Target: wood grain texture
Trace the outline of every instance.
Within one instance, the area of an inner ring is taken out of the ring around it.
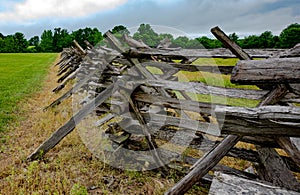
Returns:
[[[232,175],[225,174],[220,172],[216,172],[212,184],[210,188],[209,195],[222,195],[243,194],[254,194],[259,195],[278,194],[295,195],[299,195],[299,193],[294,191],[287,190],[279,187],[275,187],[271,185],[261,183],[261,182],[251,180],[236,176]]]
[[[139,50],[132,48],[127,50],[126,54],[131,57],[134,58],[142,58],[149,59],[151,55],[152,56],[156,56],[169,58],[176,59],[180,60],[188,58],[237,58],[237,56],[233,54],[232,53],[229,49],[222,48],[214,49],[183,49],[179,48],[175,49],[174,48],[166,49],[152,49],[154,48],[148,49]],[[275,53],[279,53],[277,54],[287,50],[261,49],[245,49],[245,50],[251,57],[252,58],[268,58],[272,57]]]
[[[228,107],[216,106],[215,113],[216,111],[216,115],[225,116],[225,118],[217,117],[219,120],[219,124],[223,124],[221,132],[223,134],[250,135],[248,136],[272,136],[276,135],[285,136],[294,136],[300,137],[300,108],[296,107],[280,106],[263,106],[255,108],[232,107]]]
[[[242,60],[250,60],[252,59],[248,53],[244,52],[242,48],[237,45],[234,41],[230,40],[228,36],[217,26],[211,29],[212,34],[218,39],[223,41],[221,42],[237,57]]]
[[[235,83],[244,84],[258,84],[265,83],[263,84],[272,83],[270,84],[279,83],[300,83],[300,58],[269,58],[271,59],[259,60],[247,60],[239,61],[235,67],[234,66],[233,72],[231,78],[231,82]]]
[[[189,173],[171,188],[165,193],[165,195],[169,195],[182,194],[188,191],[188,189],[202,177],[212,169],[229,151],[240,139],[241,138],[240,136],[232,135],[227,135],[220,143],[207,153],[200,159],[196,162]]]

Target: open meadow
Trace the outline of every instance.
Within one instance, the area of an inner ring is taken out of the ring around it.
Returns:
[[[41,84],[45,76],[48,71],[49,67],[53,63],[57,56],[58,55],[53,53],[37,54],[1,53],[0,56],[0,122],[0,132],[3,132],[6,127],[7,129],[7,124],[13,120],[17,116],[16,114],[20,111],[18,107],[18,103],[22,100],[29,97],[29,95],[41,88]]]

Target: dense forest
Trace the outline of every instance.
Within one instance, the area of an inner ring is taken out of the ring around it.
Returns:
[[[12,35],[4,35],[0,33],[0,52],[3,53],[39,52],[60,52],[63,48],[71,46],[74,39],[81,45],[85,47],[84,40],[89,41],[93,46],[99,43],[104,39],[102,33],[96,28],[91,28],[87,27],[85,28],[76,30],[70,33],[68,30],[60,28],[54,28],[54,30],[44,30],[41,36],[34,36],[27,40],[22,32],[17,32]],[[300,42],[300,24],[296,23],[290,25],[283,29],[279,36],[273,35],[271,31],[266,31],[259,35],[253,35],[241,38],[235,33],[230,34],[229,37],[236,42],[243,48],[290,48]],[[141,40],[152,47],[156,47],[160,41],[167,37],[171,40],[173,47],[192,48],[190,49],[201,48],[207,48],[207,49],[224,47],[218,40],[209,38],[205,36],[193,39],[190,39],[185,36],[174,37],[170,34],[159,34],[155,32],[149,24],[141,24],[136,32],[132,35],[134,39]],[[119,39],[124,34],[131,34],[126,27],[122,25],[118,25],[111,30]]]

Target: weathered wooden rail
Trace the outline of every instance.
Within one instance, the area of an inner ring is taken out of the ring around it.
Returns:
[[[41,157],[57,144],[78,125],[88,126],[86,134],[90,135],[87,146],[95,152],[104,150],[99,143],[99,138],[106,138],[112,149],[104,151],[112,164],[119,168],[135,165],[134,169],[138,170],[162,168],[164,173],[175,163],[181,162],[193,165],[187,175],[165,194],[183,194],[196,182],[200,181],[212,183],[212,193],[216,193],[216,186],[222,185],[226,190],[226,182],[212,182],[212,176],[207,173],[212,170],[245,178],[250,181],[255,179],[255,185],[262,187],[258,183],[266,183],[296,191],[300,191],[300,184],[291,172],[299,172],[300,155],[298,138],[289,137],[300,137],[300,108],[296,105],[300,102],[299,93],[300,70],[299,47],[288,50],[242,50],[233,42],[218,28],[213,28],[211,32],[229,48],[209,50],[202,49],[192,50],[168,48],[168,44],[165,39],[158,48],[151,48],[146,45],[127,36],[123,38],[130,47],[126,47],[108,31],[105,35],[108,42],[108,47],[92,47],[88,42],[88,49],[84,50],[75,42],[75,47],[66,49],[61,53],[61,59],[58,63],[59,68],[58,75],[60,84],[53,91],[64,90],[64,86],[72,79],[76,80],[75,85],[47,107],[46,110],[58,105],[73,95],[75,114],[68,122],[58,129],[27,158],[33,160]],[[181,71],[196,72],[209,72],[215,75],[231,74],[231,81],[240,84],[251,84],[258,85],[262,90],[254,90],[238,88],[227,88],[199,82],[182,82],[178,76]],[[224,156],[228,156],[252,162],[256,165],[256,173],[251,173],[218,164]],[[225,100],[218,103],[201,100],[203,96],[224,98],[241,98],[255,100],[260,102],[256,108],[247,108],[228,105]],[[192,62],[199,58],[235,58],[242,59],[234,66],[198,65]],[[240,141],[256,145],[256,151],[234,147]],[[199,159],[184,152],[187,148],[199,151],[206,154]],[[273,148],[282,148],[289,156],[279,155]],[[155,74],[149,71],[149,67],[159,69],[160,73]],[[142,156],[134,151],[145,151]],[[219,174],[216,178],[229,177]],[[265,58],[257,61],[250,59],[254,58]]]

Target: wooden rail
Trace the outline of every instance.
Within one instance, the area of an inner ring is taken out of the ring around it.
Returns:
[[[293,190],[300,190],[299,184],[290,171],[299,172],[300,153],[296,138],[288,137],[300,137],[300,110],[295,103],[300,103],[299,70],[299,57],[296,49],[286,50],[243,50],[230,40],[217,26],[211,32],[230,49],[221,49],[207,50],[203,49],[189,50],[178,48],[168,48],[168,41],[164,40],[158,48],[151,48],[146,45],[127,36],[122,39],[131,47],[126,47],[115,36],[108,31],[105,35],[109,45],[94,48],[87,41],[88,49],[84,50],[74,41],[75,47],[66,49],[62,52],[61,59],[57,64],[59,68],[58,75],[60,84],[52,91],[56,92],[64,90],[64,94],[44,109],[49,111],[73,95],[77,102],[76,107],[77,111],[71,119],[56,131],[29,156],[28,160],[41,158],[82,122],[95,120],[87,125],[99,129],[99,136],[105,135],[107,142],[111,144],[115,151],[104,151],[110,157],[106,160],[113,162],[115,166],[129,166],[133,163],[122,164],[129,155],[132,160],[136,159],[136,170],[165,168],[161,172],[166,173],[174,161],[192,164],[188,174],[165,194],[183,194],[199,180],[211,183],[212,175],[207,174],[210,170],[224,172],[237,175],[251,180],[255,179],[267,183]],[[182,71],[195,72],[209,72],[215,75],[231,75],[231,81],[240,84],[257,84],[262,90],[254,90],[213,86],[208,83],[196,82],[181,82],[177,75]],[[257,174],[250,174],[242,170],[237,170],[217,163],[225,156],[229,156],[260,164],[256,168]],[[231,106],[225,100],[218,103],[204,101],[194,97],[203,96],[217,97],[222,99],[233,98],[261,101],[256,108],[250,108]],[[198,58],[237,58],[241,59],[236,66],[198,65],[194,61]],[[199,150],[205,154],[199,159],[187,155],[182,151],[174,150],[177,146]],[[240,141],[255,144],[257,151],[240,149],[234,146]],[[134,151],[126,152],[124,148],[136,148],[136,144],[140,146],[140,150],[149,152],[143,156],[137,155]],[[64,86],[73,78],[77,83],[69,90],[65,90]],[[278,154],[273,148],[283,148],[289,156],[285,157]],[[153,74],[148,68],[159,68],[163,74]],[[94,148],[94,151],[103,153],[103,148]],[[169,144],[160,146],[158,140]],[[256,61],[252,58],[266,58]],[[95,134],[90,141],[98,138]]]

